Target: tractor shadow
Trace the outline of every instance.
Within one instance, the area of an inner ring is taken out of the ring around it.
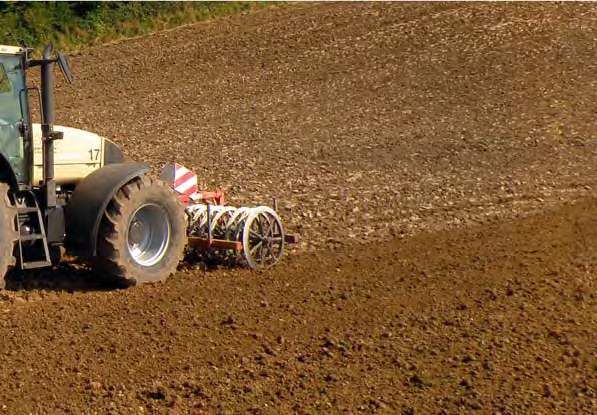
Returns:
[[[121,282],[113,281],[102,278],[92,271],[85,263],[74,258],[70,258],[51,267],[31,270],[22,270],[14,269],[5,277],[6,289],[10,291],[51,291],[58,292],[62,291],[71,293],[78,292],[89,292],[112,291],[129,287]],[[187,253],[184,259],[178,267],[178,271],[189,270],[208,272],[226,269],[239,269],[238,257],[215,253],[198,254],[194,253]]]
[[[65,262],[56,264],[51,267],[32,270],[13,270],[6,277],[6,289],[12,291],[31,291],[35,290],[48,291],[65,291],[70,293],[79,292],[109,291],[125,287],[116,283],[103,280],[96,274],[82,264],[74,262]]]

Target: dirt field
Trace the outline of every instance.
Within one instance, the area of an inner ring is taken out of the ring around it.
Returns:
[[[65,264],[52,271],[15,276],[0,302],[0,409],[8,413],[403,413],[597,413],[597,281],[597,198],[595,193],[597,156],[594,124],[597,113],[596,27],[597,7],[591,4],[309,3],[276,8],[83,51],[71,59],[77,85],[58,87],[59,123],[94,131],[116,141],[131,159],[150,162],[156,170],[173,159],[197,171],[207,187],[224,186],[232,204],[261,204],[278,195],[286,228],[301,233],[302,243],[274,270],[262,273],[239,270],[205,271],[184,266],[165,284],[110,292],[93,282],[89,274]]]

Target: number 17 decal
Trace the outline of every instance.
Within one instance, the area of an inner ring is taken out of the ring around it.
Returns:
[[[96,161],[99,159],[100,149],[91,149],[87,152],[90,154],[90,158],[92,161]]]

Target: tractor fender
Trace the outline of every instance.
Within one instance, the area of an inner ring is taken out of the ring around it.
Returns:
[[[150,171],[149,165],[138,163],[117,163],[107,165],[94,171],[80,181],[73,192],[66,207],[66,236],[67,248],[75,255],[85,257],[97,256],[97,242],[99,226],[108,204],[118,190],[135,178]]]

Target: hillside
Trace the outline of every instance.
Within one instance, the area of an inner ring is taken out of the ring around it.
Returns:
[[[64,264],[49,272],[14,277],[13,290],[2,293],[0,330],[1,402],[7,413],[472,413],[594,413],[596,393],[597,237],[595,105],[595,6],[591,4],[513,3],[305,3],[203,23],[114,44],[85,49],[70,58],[77,84],[58,86],[59,123],[94,131],[118,142],[130,159],[149,162],[156,170],[173,159],[197,171],[205,187],[225,186],[231,204],[258,204],[278,195],[286,229],[300,232],[303,242],[273,270],[261,273],[234,269],[207,271],[185,265],[164,284],[108,292],[90,281],[93,276]]]

